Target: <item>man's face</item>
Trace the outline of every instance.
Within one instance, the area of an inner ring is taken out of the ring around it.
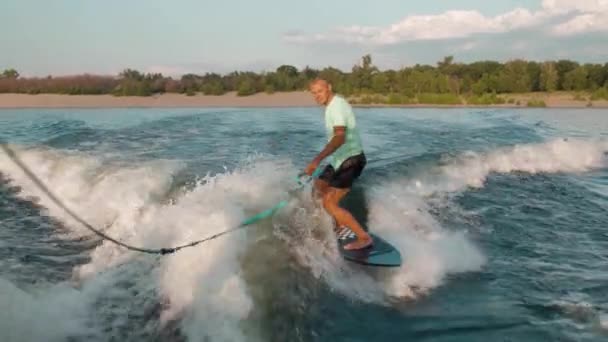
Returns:
[[[323,82],[319,82],[312,84],[310,88],[310,91],[314,98],[316,102],[320,105],[326,105],[328,102],[329,98],[331,94],[331,90],[328,84]]]

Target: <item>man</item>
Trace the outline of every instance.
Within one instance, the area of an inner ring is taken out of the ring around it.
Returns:
[[[316,102],[320,105],[325,106],[325,123],[328,141],[325,147],[312,161],[304,171],[307,175],[311,175],[325,158],[331,156],[330,162],[319,177],[314,183],[315,193],[322,198],[323,207],[334,219],[339,231],[345,227],[350,228],[357,237],[357,240],[344,246],[344,249],[351,250],[362,249],[372,245],[372,238],[348,211],[338,206],[339,202],[350,190],[354,182],[360,175],[366,164],[366,158],[364,154],[353,111],[349,103],[341,96],[333,93],[331,84],[322,79],[315,79],[310,84],[309,88]]]

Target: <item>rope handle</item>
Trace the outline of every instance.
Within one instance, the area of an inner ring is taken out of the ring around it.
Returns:
[[[318,178],[323,171],[323,168],[319,167],[315,169],[311,176],[309,176],[304,172],[299,172],[296,178],[297,183],[301,186],[303,186],[312,181],[313,179]],[[305,177],[307,178],[303,181],[301,179]]]

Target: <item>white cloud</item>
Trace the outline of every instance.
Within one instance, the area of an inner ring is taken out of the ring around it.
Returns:
[[[410,16],[395,24],[386,29],[380,30],[378,34],[372,37],[375,42],[380,43],[393,43],[406,40],[430,40],[435,39],[458,38],[466,37],[473,33],[482,32],[497,32],[502,29],[501,25],[495,20],[485,17],[477,11],[449,11],[439,15],[417,16]]]
[[[573,11],[582,12],[592,12],[590,13],[604,12],[608,11],[608,0],[543,0],[542,7],[546,12],[551,13],[568,13]]]
[[[563,36],[569,36],[586,33],[595,32],[608,31],[608,0],[580,0],[576,1],[568,0],[543,0],[543,8],[547,11],[553,13],[575,13],[575,16],[568,19],[552,27],[551,32],[556,35]]]
[[[569,20],[554,27],[552,31],[554,34],[562,36],[569,36],[584,33],[604,31],[608,31],[608,11],[601,13],[591,13],[579,15]]]
[[[510,12],[494,17],[487,17],[477,11],[469,11],[453,10],[437,15],[428,15],[408,16],[399,22],[387,27],[353,26],[338,28],[331,32],[320,34],[307,35],[300,32],[295,32],[285,35],[286,40],[299,43],[341,41],[352,43],[378,44],[382,45],[413,40],[429,40],[459,38],[464,38],[476,33],[493,33],[504,32],[515,29],[533,26],[541,22],[542,17],[522,8],[518,8]]]
[[[608,31],[608,0],[543,0],[541,9],[535,12],[522,8],[517,8],[503,14],[495,16],[486,16],[477,11],[453,10],[434,15],[416,15],[408,16],[398,22],[385,27],[377,26],[358,26],[340,27],[328,32],[322,33],[308,34],[301,32],[292,32],[283,36],[288,42],[301,43],[343,42],[352,44],[387,45],[410,41],[466,38],[476,34],[493,34],[509,32],[527,28],[544,27],[548,25],[555,25],[548,30],[556,35],[568,35],[599,31]]]
[[[463,51],[469,51],[479,46],[479,43],[475,41],[471,41],[461,45],[458,49],[458,50]]]

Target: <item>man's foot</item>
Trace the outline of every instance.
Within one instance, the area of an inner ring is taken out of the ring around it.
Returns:
[[[345,250],[356,250],[363,249],[369,247],[373,245],[373,241],[371,237],[368,235],[367,236],[362,238],[358,238],[357,240],[346,245],[344,247]]]

